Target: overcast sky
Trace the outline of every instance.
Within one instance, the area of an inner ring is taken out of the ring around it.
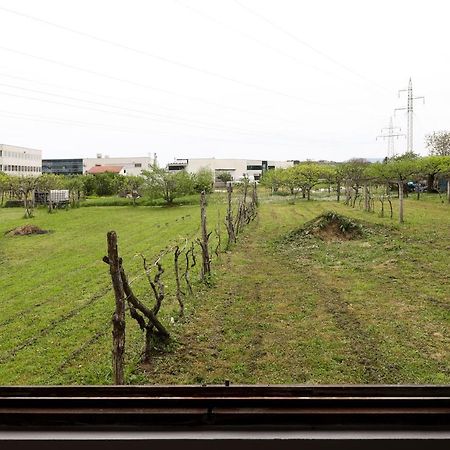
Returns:
[[[414,120],[414,150],[425,155],[424,135],[434,130],[450,129],[450,31],[448,25],[449,1],[405,1],[199,0],[64,0],[0,0],[0,143],[40,148],[45,158],[93,157],[97,152],[113,156],[144,156],[156,152],[160,161],[166,163],[177,157],[224,157],[260,159],[318,159],[345,160],[352,157],[380,158],[385,156],[388,142],[374,139],[387,124],[394,108],[406,106],[406,95],[398,99],[397,90],[407,87],[409,76],[413,79],[414,94],[426,96],[426,104],[416,101]],[[406,131],[406,114],[401,110],[393,120]],[[406,151],[406,139],[395,141],[397,152]]]

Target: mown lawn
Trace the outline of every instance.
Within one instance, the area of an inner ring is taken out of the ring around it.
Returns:
[[[137,254],[142,253],[152,262],[162,250],[174,243],[178,243],[197,234],[200,221],[199,206],[178,206],[170,208],[121,206],[80,208],[48,214],[45,209],[37,209],[35,218],[24,220],[22,209],[0,209],[0,384],[111,383],[110,356],[110,321],[114,306],[108,267],[101,261],[106,252],[106,233],[110,230],[118,231],[119,249],[130,279],[138,277],[133,284],[136,292],[143,300],[152,301],[140,258]],[[162,313],[163,320],[168,323],[177,310],[176,301],[173,294],[172,255],[168,254],[164,259],[167,275],[168,293]],[[51,234],[27,236],[4,236],[4,232],[28,222],[51,231]],[[129,369],[139,357],[141,336],[134,323],[130,323],[130,336],[128,341]],[[217,222],[217,209],[222,208],[220,200],[208,208],[212,224]]]
[[[160,356],[152,367],[147,368],[149,383],[223,383],[224,379],[236,383],[414,383],[450,383],[450,207],[435,201],[416,201],[412,199],[406,202],[406,223],[400,227],[395,222],[333,202],[266,203],[261,207],[258,222],[251,226],[232,253],[223,256],[222,265],[215,288],[198,296],[190,321],[183,327],[180,347],[170,355]],[[339,213],[368,222],[369,233],[357,240],[324,242],[314,238],[285,243],[281,238],[325,210],[332,209]]]
[[[221,383],[225,380],[242,383],[450,383],[450,206],[431,200],[406,200],[406,223],[400,227],[394,221],[329,201],[298,201],[292,206],[287,199],[273,197],[263,202],[257,220],[249,225],[235,247],[214,262],[213,288],[196,288],[196,295],[186,298],[186,319],[171,321],[177,311],[170,255],[165,258],[167,295],[161,317],[170,328],[172,340],[168,347],[155,352],[152,363],[144,368],[138,364],[143,339],[135,323],[127,319],[127,383]],[[135,290],[146,302],[151,300],[138,253],[144,252],[150,259],[169,244],[195,234],[199,224],[198,206],[156,207],[92,207],[50,214],[41,209],[30,222],[53,232],[46,235],[23,237],[3,237],[4,231],[25,223],[20,209],[0,209],[0,384],[95,384],[111,382],[110,355],[111,346],[110,321],[114,303],[107,266],[101,260],[105,252],[106,231],[114,228],[119,234],[120,252],[131,278],[139,277],[134,284]],[[372,224],[382,224],[358,240],[325,242],[315,239],[283,241],[285,235],[329,208]],[[211,224],[217,224],[218,208],[224,218],[223,202],[211,202],[208,214]]]

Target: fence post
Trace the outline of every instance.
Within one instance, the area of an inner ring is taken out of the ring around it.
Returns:
[[[115,311],[112,318],[113,329],[112,333],[113,339],[112,362],[113,374],[113,384],[120,385],[124,384],[124,364],[125,342],[125,297],[123,285],[120,273],[120,260],[118,255],[117,236],[116,232],[111,231],[107,233],[108,254],[110,271],[115,297]]]
[[[207,232],[206,211],[206,198],[205,191],[202,191],[200,196],[201,216],[201,232],[202,236],[200,245],[202,250],[202,278],[204,282],[207,279],[211,272],[210,258],[209,253],[208,245],[209,237],[210,233]]]
[[[228,236],[228,247],[232,244],[230,243],[235,243],[236,239],[233,220],[232,201],[232,192],[233,190],[231,182],[228,182],[227,189],[227,213],[226,220]]]

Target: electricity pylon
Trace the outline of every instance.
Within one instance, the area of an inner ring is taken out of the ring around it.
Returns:
[[[407,102],[407,106],[402,108],[397,108],[393,111],[395,116],[395,111],[400,110],[407,110],[407,152],[413,152],[413,114],[414,100],[423,99],[423,103],[425,103],[425,97],[422,96],[418,97],[414,97],[413,94],[412,81],[410,77],[409,82],[408,89],[402,89],[397,92],[400,99],[400,92],[407,92],[408,94]]]
[[[388,158],[394,157],[396,153],[395,154],[394,138],[405,137],[405,133],[398,133],[402,129],[399,127],[393,127],[393,119],[394,118],[390,117],[389,126],[381,129],[382,134],[377,136],[377,141],[379,138],[383,139],[387,139],[388,144],[387,153]],[[387,133],[384,132],[387,131]]]

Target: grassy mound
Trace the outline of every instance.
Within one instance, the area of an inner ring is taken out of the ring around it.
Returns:
[[[297,238],[310,236],[319,238],[324,241],[343,240],[347,240],[356,239],[362,237],[364,230],[362,224],[355,220],[332,211],[326,211],[310,221],[304,224],[302,227],[292,231],[286,236],[286,240],[291,241]]]
[[[45,234],[49,233],[49,230],[44,230],[34,225],[27,224],[8,231],[5,234],[9,236],[21,236],[39,234]]]

